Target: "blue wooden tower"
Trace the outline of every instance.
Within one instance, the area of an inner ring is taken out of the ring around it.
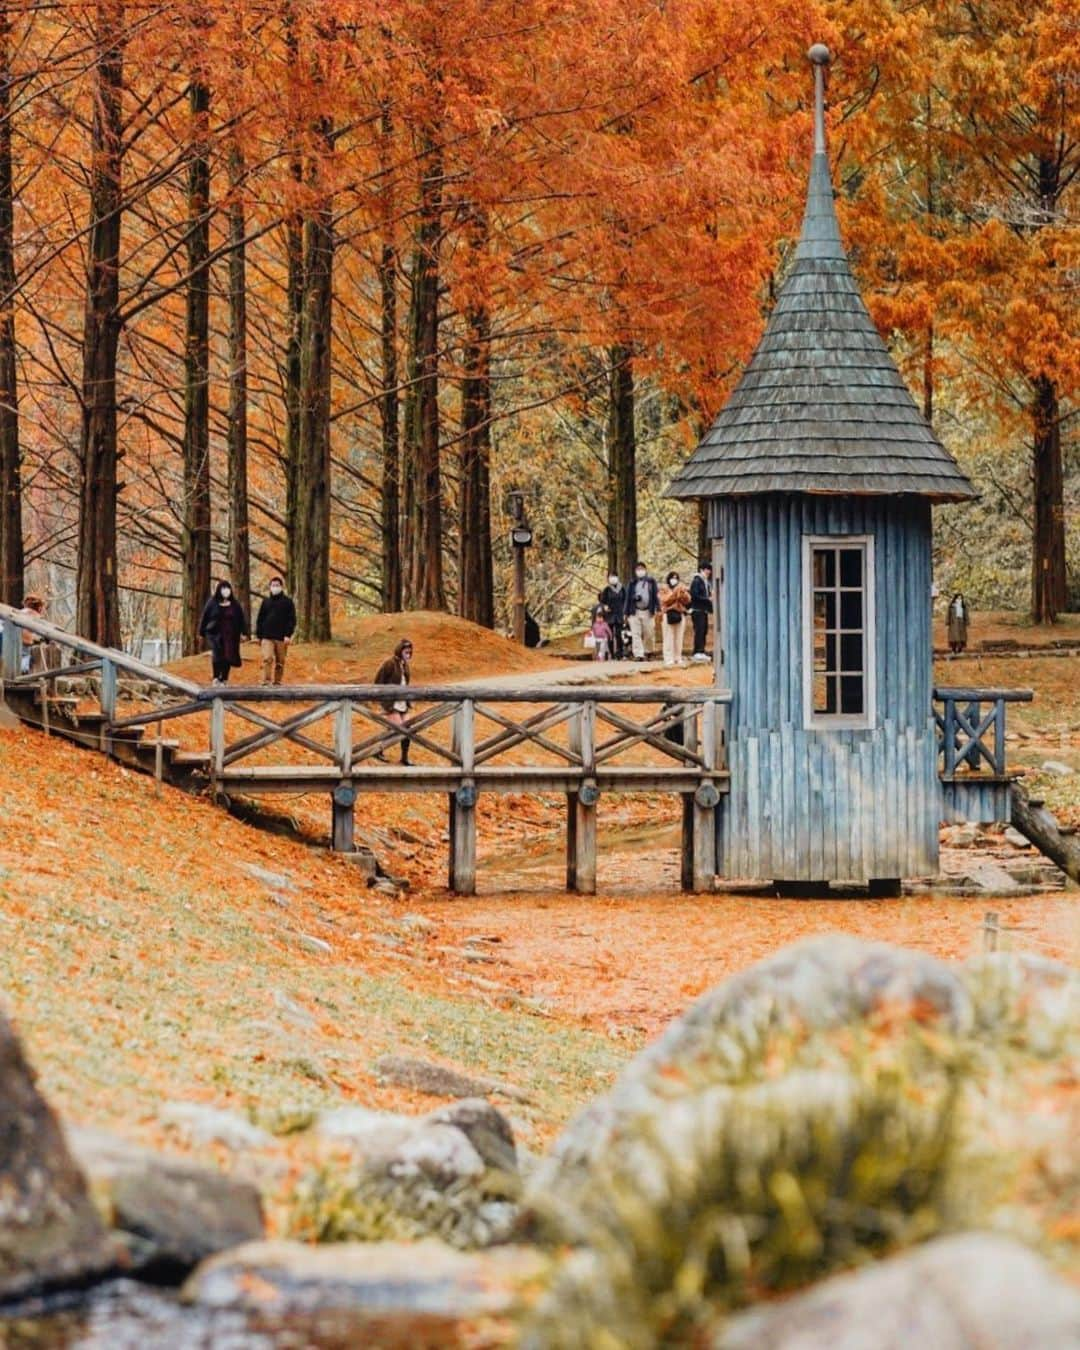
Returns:
[[[805,883],[864,882],[886,893],[903,877],[936,873],[941,802],[932,703],[931,590],[931,504],[972,498],[976,492],[919,411],[866,310],[841,242],[825,145],[824,80],[829,51],[817,44],[809,50],[815,76],[815,141],[803,227],[792,265],[760,343],[730,399],[668,491],[671,496],[706,501],[717,591],[716,680],[733,692],[727,736],[730,790],[719,811],[718,871],[725,876]]]

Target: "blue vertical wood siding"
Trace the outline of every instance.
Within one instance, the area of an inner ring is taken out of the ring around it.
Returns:
[[[942,803],[932,711],[931,582],[931,509],[928,500],[904,497],[834,497],[772,494],[710,500],[710,534],[725,539],[726,567],[720,617],[725,665],[716,678],[733,692],[727,730],[731,790],[719,815],[720,870],[729,877],[814,881],[849,881],[930,875],[938,870],[938,830]],[[871,535],[874,539],[876,692],[874,725],[868,729],[808,729],[804,726],[803,539],[807,535]]]

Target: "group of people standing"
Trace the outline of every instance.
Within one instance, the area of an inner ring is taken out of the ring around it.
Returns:
[[[637,561],[632,578],[623,584],[616,574],[610,575],[592,614],[591,632],[596,659],[653,659],[656,649],[656,628],[658,616],[660,620],[663,660],[666,666],[685,665],[684,646],[686,623],[688,616],[693,633],[692,662],[709,662],[706,646],[709,618],[713,610],[711,564],[702,560],[688,587],[676,571],[669,572],[662,585],[653,577],[644,561]]]

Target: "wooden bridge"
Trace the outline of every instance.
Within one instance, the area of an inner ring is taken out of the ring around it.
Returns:
[[[366,793],[438,792],[449,801],[449,888],[470,895],[476,886],[476,810],[479,793],[565,795],[568,889],[591,894],[596,889],[597,805],[603,793],[677,793],[682,809],[681,881],[685,891],[712,891],[717,871],[717,815],[729,786],[725,726],[732,695],[721,688],[466,684],[393,688],[372,685],[202,686],[66,632],[39,618],[0,605],[3,634],[0,668],[5,702],[25,721],[99,751],[183,788],[209,789],[213,796],[325,792],[331,803],[331,846],[344,854],[354,850],[354,808]],[[944,821],[1009,819],[1012,782],[1006,762],[1006,705],[1033,698],[1030,690],[940,688],[934,691]],[[387,761],[407,737],[420,761],[405,765]],[[403,725],[391,719],[386,708],[390,699],[408,701]],[[22,640],[27,631],[41,642],[28,650]],[[184,733],[183,739],[166,736],[166,724]],[[21,669],[29,650],[32,670]]]
[[[587,686],[414,685],[406,690],[373,685],[311,685],[290,687],[202,686],[62,631],[47,622],[2,606],[4,698],[23,719],[183,786],[207,784],[213,794],[325,792],[332,802],[331,835],[335,850],[352,852],[355,806],[365,793],[442,792],[449,802],[449,885],[456,893],[473,893],[476,881],[476,810],[479,793],[563,794],[567,802],[567,889],[591,894],[596,889],[597,805],[603,793],[676,793],[682,801],[682,884],[686,890],[712,890],[716,872],[716,809],[729,781],[725,765],[725,713],[731,697],[724,689]],[[25,631],[40,639],[33,670],[22,672]],[[405,765],[386,761],[406,737],[420,761]],[[403,725],[391,720],[386,706],[391,699],[408,701]],[[192,733],[183,741],[164,736],[165,723]],[[57,659],[43,661],[49,643]]]

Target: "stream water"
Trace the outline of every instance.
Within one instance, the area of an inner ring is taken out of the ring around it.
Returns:
[[[351,1331],[334,1317],[307,1313],[292,1326],[275,1318],[230,1310],[210,1310],[182,1305],[174,1292],[124,1280],[117,1280],[76,1296],[59,1297],[21,1308],[14,1317],[0,1317],[0,1350],[263,1350],[342,1350],[357,1344],[355,1322]]]

